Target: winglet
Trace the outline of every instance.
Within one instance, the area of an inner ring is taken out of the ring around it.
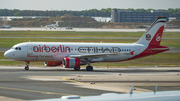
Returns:
[[[156,93],[157,89],[157,84],[154,89],[154,95]]]
[[[130,90],[130,93],[128,94],[133,94],[134,83],[133,82]]]

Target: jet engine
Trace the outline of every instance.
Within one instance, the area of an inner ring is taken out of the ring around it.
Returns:
[[[44,62],[44,65],[47,66],[58,66],[62,64],[62,62],[56,61],[47,61],[49,62]]]
[[[79,58],[73,58],[65,57],[63,60],[62,65],[63,63],[63,67],[68,68],[76,68],[80,67],[81,62]]]

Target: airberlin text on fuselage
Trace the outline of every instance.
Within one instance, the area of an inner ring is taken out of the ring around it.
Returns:
[[[43,45],[45,46],[38,45],[40,46],[34,46],[33,49],[34,52],[44,52],[42,51],[49,52],[54,52],[52,53],[59,52],[67,52],[67,49],[70,53],[70,47],[66,46],[66,48],[63,44],[61,47],[61,45],[56,47],[54,46],[50,47],[50,46]]]
[[[61,52],[71,52],[71,51],[70,47],[62,45],[56,46],[58,47],[54,46],[50,46],[42,45],[44,46],[39,45],[37,46],[33,46],[33,51],[36,52],[54,52],[52,53]],[[112,48],[104,47],[98,47],[100,48],[96,47],[78,47],[78,48],[77,50],[81,53],[90,53],[91,50],[93,52],[96,53],[102,52],[103,53],[107,51],[111,53],[118,53],[122,50],[118,47],[110,47]]]

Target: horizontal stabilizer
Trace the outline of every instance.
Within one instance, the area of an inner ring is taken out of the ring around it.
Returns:
[[[160,50],[169,50],[169,48],[150,48],[152,49],[148,49],[153,51]]]

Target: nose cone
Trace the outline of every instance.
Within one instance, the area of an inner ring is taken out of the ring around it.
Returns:
[[[6,58],[10,58],[10,54],[7,50],[4,54],[4,55]]]

